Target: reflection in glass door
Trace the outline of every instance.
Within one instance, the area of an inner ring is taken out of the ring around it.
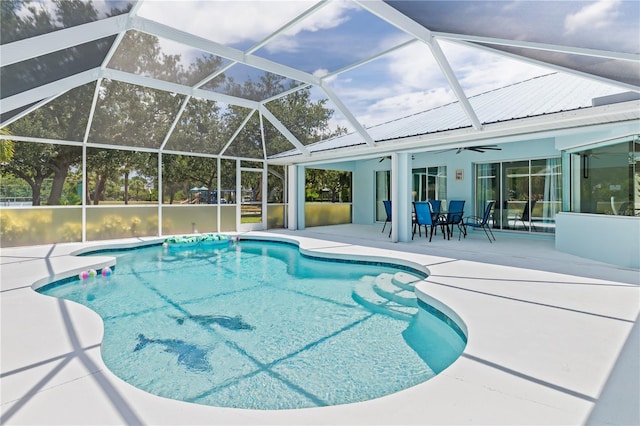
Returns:
[[[391,175],[389,170],[384,171],[377,171],[375,179],[376,190],[375,211],[375,220],[384,222],[387,216],[382,201],[390,199],[391,195]]]
[[[433,167],[414,169],[412,170],[413,180],[413,186],[412,191],[413,201],[441,200],[445,205],[447,201],[446,188],[446,166],[436,166],[438,167]]]
[[[504,199],[503,208],[502,229],[508,229],[529,230],[531,214],[529,162],[527,161],[503,162],[503,201]]]
[[[562,209],[562,175],[560,158],[548,158],[498,163],[476,164],[476,215],[481,216],[487,203],[491,201],[496,201],[493,216],[493,228],[532,232],[555,232],[555,215]]]
[[[240,187],[238,196],[240,203],[240,217],[239,230],[245,231],[248,230],[261,230],[265,229],[263,217],[263,205],[264,171],[253,169],[240,169]]]

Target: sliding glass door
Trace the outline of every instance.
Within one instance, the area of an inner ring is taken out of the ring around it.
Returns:
[[[493,228],[530,232],[555,232],[555,214],[561,210],[562,199],[561,166],[560,158],[525,160],[498,163],[476,164],[476,215],[481,215],[488,201],[496,201],[495,209],[493,215]]]

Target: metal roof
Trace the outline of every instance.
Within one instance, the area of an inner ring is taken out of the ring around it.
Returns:
[[[626,92],[619,88],[561,73],[552,73],[470,97],[469,101],[483,125],[557,113],[592,107],[594,99]],[[457,101],[449,104],[369,127],[367,130],[376,142],[390,141],[409,137],[443,132],[465,128],[471,128],[471,124]],[[365,143],[356,132],[347,134],[307,146],[308,152],[317,152],[361,145]],[[297,151],[293,150],[281,156],[298,155]]]

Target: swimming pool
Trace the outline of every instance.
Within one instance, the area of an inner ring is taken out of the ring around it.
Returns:
[[[112,276],[69,281],[40,288],[41,293],[82,303],[100,314],[106,324],[101,354],[108,368],[128,383],[159,396],[214,406],[261,409],[281,409],[326,406],[368,400],[393,393],[428,380],[448,366],[462,353],[466,340],[463,333],[446,317],[416,299],[412,289],[413,283],[422,278],[418,272],[388,265],[362,262],[331,262],[300,255],[298,248],[288,244],[252,241],[242,241],[222,248],[167,249],[157,246],[111,253],[117,257],[116,271]]]

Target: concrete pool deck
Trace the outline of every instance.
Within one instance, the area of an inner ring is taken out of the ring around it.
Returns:
[[[469,337],[463,356],[434,379],[392,395],[361,403],[310,409],[271,411],[230,409],[202,406],[153,396],[124,382],[107,370],[101,358],[102,322],[99,316],[82,305],[37,294],[31,285],[49,282],[89,269],[112,265],[114,261],[110,256],[80,257],[70,255],[83,248],[119,244],[131,245],[160,241],[156,238],[1,249],[0,423],[5,424],[640,424],[640,329],[637,321],[640,310],[640,271],[604,264],[555,251],[553,239],[499,234],[491,245],[482,233],[474,232],[461,241],[435,236],[430,244],[424,237],[405,243],[391,243],[379,226],[342,225],[295,231],[251,232],[242,235],[248,238],[268,237],[298,241],[302,249],[322,255],[391,259],[428,268],[430,276],[416,287],[419,294],[448,306],[464,321]]]

